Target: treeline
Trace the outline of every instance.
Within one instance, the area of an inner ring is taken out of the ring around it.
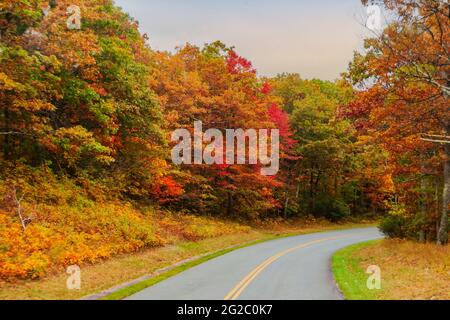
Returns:
[[[351,101],[353,89],[343,82],[303,81],[298,75],[283,75],[273,79],[260,79],[250,62],[237,54],[235,50],[219,42],[208,44],[201,48],[186,44],[173,54],[153,51],[147,45],[147,38],[138,33],[138,24],[109,1],[92,0],[75,3],[81,7],[82,30],[67,29],[65,9],[73,2],[58,1],[44,14],[45,1],[7,1],[2,3],[1,85],[0,89],[1,103],[0,128],[2,172],[11,177],[18,167],[49,168],[54,174],[73,178],[106,190],[110,196],[141,201],[151,201],[174,210],[235,218],[253,219],[269,215],[289,217],[312,214],[334,219],[366,212],[371,204],[360,191],[362,180],[353,174],[357,165],[348,154],[354,151],[354,134],[347,122],[336,119],[336,107]],[[282,169],[276,177],[261,176],[259,166],[225,165],[198,165],[175,167],[170,160],[170,132],[180,128],[192,129],[194,120],[202,120],[204,128],[280,129]]]
[[[138,23],[108,0],[64,1],[5,1],[0,4],[0,156],[2,181],[7,185],[34,184],[26,172],[43,172],[70,179],[78,187],[88,190],[91,199],[118,199],[156,205],[175,211],[239,219],[287,218],[311,215],[337,220],[352,216],[389,214],[383,228],[388,234],[435,240],[438,234],[440,243],[447,243],[449,191],[448,144],[449,127],[448,82],[448,8],[439,1],[386,1],[386,6],[398,13],[398,21],[389,26],[380,38],[367,40],[367,52],[356,55],[345,77],[339,81],[304,80],[294,74],[283,74],[273,78],[261,78],[249,61],[238,55],[235,49],[217,41],[199,48],[188,43],[173,53],[153,51],[148,45],[148,36],[139,34]],[[276,177],[261,176],[258,165],[174,166],[170,159],[170,133],[182,127],[192,130],[194,120],[201,120],[205,128],[224,130],[228,128],[279,128],[281,136],[281,169]],[[81,8],[81,30],[68,30],[66,8],[74,4]],[[423,135],[442,142],[435,143],[424,140]]]

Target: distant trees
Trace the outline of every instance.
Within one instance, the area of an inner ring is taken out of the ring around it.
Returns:
[[[283,74],[271,80],[275,95],[281,98],[281,104],[289,114],[291,126],[294,132],[293,138],[299,142],[295,148],[296,160],[285,163],[290,173],[290,184],[288,208],[291,215],[305,215],[312,214],[318,217],[324,217],[334,220],[338,220],[351,215],[363,214],[378,210],[379,206],[375,199],[371,199],[366,186],[369,174],[364,174],[365,166],[364,150],[356,144],[356,135],[349,122],[341,119],[338,114],[339,106],[349,103],[353,96],[353,88],[344,82],[331,82],[316,80],[302,80],[298,74]]]
[[[188,44],[178,50],[176,54],[160,53],[156,54],[154,62],[155,68],[152,88],[159,95],[166,119],[166,127],[169,132],[179,128],[185,128],[192,131],[194,120],[201,120],[205,129],[214,128],[224,133],[226,129],[269,129],[282,127],[281,133],[282,147],[287,153],[294,141],[290,139],[290,129],[287,116],[276,104],[275,97],[271,96],[269,86],[257,78],[255,70],[250,62],[236,53],[233,48],[229,48],[218,41],[199,48]],[[260,174],[260,165],[225,165],[186,165],[179,168],[178,177],[182,178],[185,191],[183,195],[173,201],[172,205],[179,209],[187,209],[213,215],[223,215],[235,217],[255,218],[281,207],[281,199],[276,197],[277,191],[282,188],[284,182],[276,177],[265,177]]]

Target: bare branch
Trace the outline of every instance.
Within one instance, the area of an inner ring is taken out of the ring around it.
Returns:
[[[19,217],[23,230],[25,231],[27,227],[32,221],[33,220],[32,217],[29,217],[25,219],[23,216],[23,209],[21,203],[23,200],[26,194],[27,193],[23,193],[19,200],[17,197],[17,190],[15,186],[13,186],[12,197],[13,195],[13,200],[17,208],[17,213]]]
[[[421,138],[422,141],[437,143],[442,144],[450,144],[450,141],[442,140],[437,140],[425,138]]]

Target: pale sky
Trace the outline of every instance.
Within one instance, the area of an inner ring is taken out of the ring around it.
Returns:
[[[116,0],[115,3],[139,21],[141,32],[149,34],[151,47],[156,50],[171,51],[187,42],[200,46],[204,44],[219,40],[230,46],[235,46],[238,53],[250,60],[262,76],[272,76],[283,72],[298,73],[304,78],[317,78],[332,80],[338,78],[340,73],[346,70],[354,51],[362,49],[364,36],[369,33],[363,25],[365,21],[365,9],[359,0]]]

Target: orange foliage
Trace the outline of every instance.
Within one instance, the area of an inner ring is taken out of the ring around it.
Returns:
[[[80,265],[94,263],[118,254],[135,252],[147,248],[161,246],[181,239],[193,241],[228,234],[247,231],[247,228],[235,224],[181,214],[176,215],[147,208],[139,210],[129,203],[116,200],[109,195],[107,190],[96,188],[87,181],[78,181],[85,186],[81,190],[68,179],[57,180],[51,173],[41,171],[33,173],[24,168],[21,176],[15,176],[6,183],[0,183],[0,193],[7,196],[12,184],[16,185],[25,196],[23,206],[25,213],[33,215],[33,222],[23,231],[15,207],[7,204],[4,199],[0,201],[0,223],[0,278],[10,280],[15,278],[34,279],[42,277],[50,272],[61,271],[63,267],[75,264]],[[183,191],[172,178],[164,177],[160,188],[163,197],[173,196]],[[163,186],[168,189],[163,192]],[[95,194],[95,201],[91,199]]]

